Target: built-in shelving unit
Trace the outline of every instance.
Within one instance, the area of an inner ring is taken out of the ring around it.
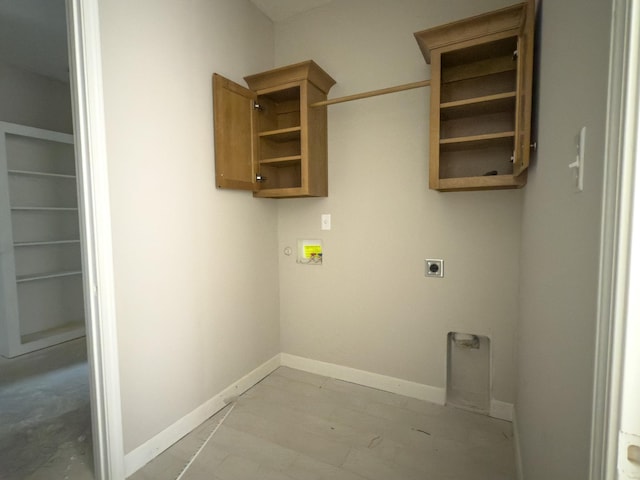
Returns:
[[[74,149],[71,135],[0,122],[0,297],[0,355],[12,357],[82,336],[85,332],[82,275]]]

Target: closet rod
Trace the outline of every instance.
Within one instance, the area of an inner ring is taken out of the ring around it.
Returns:
[[[425,87],[430,85],[430,80],[426,80],[422,81],[406,84],[382,89],[336,98],[310,104],[310,107],[318,107],[340,103],[376,96],[408,90],[418,88]]]

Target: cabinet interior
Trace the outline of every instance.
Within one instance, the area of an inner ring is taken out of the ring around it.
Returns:
[[[302,160],[301,137],[301,118],[300,85],[269,91],[257,95],[257,101],[259,105],[258,114],[258,171],[262,179],[261,188],[266,189],[297,188],[301,187],[301,164]]]
[[[441,53],[440,164],[439,175],[441,179],[501,175],[513,175],[512,157],[514,148],[517,75],[517,36],[497,40]]]

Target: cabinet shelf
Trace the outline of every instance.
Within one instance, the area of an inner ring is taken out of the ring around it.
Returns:
[[[440,179],[440,191],[447,191],[475,190],[482,189],[509,189],[514,188],[514,182],[517,182],[515,186],[523,186],[526,182],[526,176],[516,177],[515,178],[511,175],[495,175],[491,176],[478,176],[468,177],[446,178]]]
[[[76,179],[75,175],[55,173],[45,172],[39,171],[17,170],[7,170],[10,175],[34,176],[39,177],[67,178],[68,179]]]
[[[289,156],[272,158],[261,160],[259,161],[260,165],[267,165],[275,167],[285,167],[297,164],[299,164],[301,160],[301,155],[295,155],[293,156]]]
[[[442,120],[448,120],[472,116],[484,115],[501,112],[511,111],[515,108],[516,94],[515,90],[503,93],[441,103],[440,107],[441,117]]]
[[[82,270],[75,270],[73,271],[63,271],[46,273],[35,275],[30,275],[16,276],[16,283],[22,283],[49,279],[63,277],[82,275]]]
[[[462,64],[450,66],[442,71],[442,83],[450,83],[479,78],[483,78],[487,76],[516,70],[516,63],[511,56],[504,56],[493,59],[483,60],[467,64]]]
[[[55,245],[74,244],[79,244],[81,240],[77,239],[71,239],[67,240],[62,240],[42,241],[22,242],[18,242],[14,243],[14,247],[20,247],[43,246]]]
[[[258,133],[261,138],[266,138],[272,141],[277,142],[288,142],[292,141],[299,140],[301,135],[301,127],[299,126],[294,127],[272,130]]]
[[[481,148],[485,148],[505,143],[512,143],[516,133],[513,130],[508,132],[502,132],[467,136],[442,139],[440,141],[441,151],[448,151],[463,150]]]

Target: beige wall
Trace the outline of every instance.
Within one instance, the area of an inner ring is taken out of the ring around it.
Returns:
[[[0,61],[0,121],[4,121],[39,128],[66,133],[72,133],[71,101],[69,84],[55,79],[32,73]]]
[[[132,451],[280,351],[279,334],[276,202],[256,200],[247,192],[217,191],[214,186],[211,75],[215,71],[240,82],[243,76],[273,66],[273,25],[246,0],[195,0],[187,3],[170,0],[109,0],[100,3],[106,122],[113,232],[115,280],[125,451]]]
[[[440,193],[428,189],[428,89],[421,89],[329,107],[329,198],[283,200],[278,204],[282,349],[287,353],[445,388],[446,332],[458,330],[492,337],[494,398],[507,403],[515,400],[514,335],[517,313],[520,243],[521,191]],[[429,78],[429,72],[412,32],[511,4],[508,0],[458,1],[376,0],[375,7],[367,0],[340,0],[276,25],[276,64],[281,65],[312,58],[338,81],[330,96],[335,97]],[[297,238],[322,238],[325,264],[320,267],[303,266],[281,253],[285,246],[295,247]],[[444,258],[446,277],[440,280],[424,277],[424,258]],[[321,213],[332,214],[333,230],[326,232],[319,230]]]
[[[538,145],[537,160],[531,170],[529,185],[524,189],[520,314],[518,352],[518,392],[516,410],[526,480],[572,479],[581,480],[588,478],[597,292],[600,220],[606,111],[607,77],[611,0],[567,0],[560,2],[547,1],[542,4],[539,68]],[[583,124],[587,127],[585,183],[584,193],[574,193],[572,174],[566,166],[576,158],[575,138]]]

